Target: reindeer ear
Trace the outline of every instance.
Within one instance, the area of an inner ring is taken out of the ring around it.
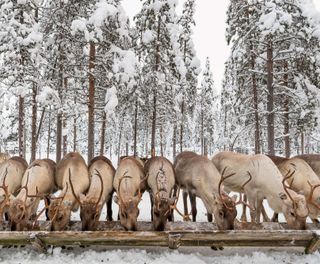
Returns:
[[[118,196],[114,195],[113,198],[114,202],[118,204],[119,204],[119,200]]]
[[[279,195],[280,199],[284,200],[287,199],[287,195],[286,194],[281,192],[280,194],[279,192]]]

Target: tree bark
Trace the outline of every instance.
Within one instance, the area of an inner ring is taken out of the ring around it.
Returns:
[[[64,115],[63,120],[63,128],[64,132],[63,139],[63,155],[64,157],[67,153],[67,134],[65,132],[66,126],[67,124],[66,115]],[[65,76],[64,81],[64,89],[66,93],[68,89],[68,80]]]
[[[19,140],[18,138],[19,146],[19,155],[20,157],[24,157],[24,98],[21,96],[19,96],[19,121],[18,130],[18,134]]]
[[[285,157],[289,158],[290,156],[290,139],[289,132],[290,134],[289,125],[289,98],[286,94],[284,97],[284,137],[285,153]],[[284,67],[284,71],[286,72],[284,75],[284,87],[287,87],[288,89],[288,76],[287,72],[288,70],[288,66],[287,62],[285,62]]]
[[[104,111],[103,116],[103,120],[101,126],[101,133],[100,150],[100,155],[102,156],[104,155],[105,147],[105,140],[106,124],[106,114]]]
[[[267,89],[268,93],[267,98],[267,124],[268,146],[268,154],[271,155],[275,155],[274,144],[275,139],[274,130],[274,96],[273,75],[273,50],[272,35],[268,36],[267,57]]]
[[[172,142],[173,146],[173,160],[175,159],[176,155],[176,139],[177,141],[176,137],[176,133],[177,127],[175,122],[173,130],[173,144]]]
[[[60,111],[60,109],[57,115],[57,126],[56,143],[56,162],[58,163],[61,159],[62,135],[62,115]]]
[[[88,112],[88,163],[93,159],[94,155],[94,142],[95,144],[94,137],[94,106],[95,100],[94,102],[95,90],[95,81],[93,72],[95,65],[95,44],[92,42],[90,42],[89,55],[89,91]]]
[[[304,132],[301,132],[301,155],[302,155],[306,152],[304,151],[305,149],[305,145]]]
[[[185,113],[184,109],[185,107],[184,98],[181,105],[181,118],[180,133],[180,154],[183,150],[183,136],[184,130],[183,132],[184,118],[184,111]]]
[[[137,126],[138,120],[137,122],[138,116],[138,100],[136,100],[135,105],[134,123],[134,135],[133,150],[134,154],[133,154],[135,158],[137,155]]]
[[[254,72],[255,68],[255,60],[256,58],[253,52],[253,45],[251,42],[250,46],[251,52],[251,67],[252,71],[251,78],[252,83],[253,101],[254,112],[255,124],[255,154],[257,154],[261,153],[260,146],[260,126],[258,110],[258,94],[257,90],[256,77]]]
[[[36,157],[36,141],[37,137],[36,133],[37,129],[36,125],[37,121],[37,104],[36,100],[37,92],[37,86],[34,82],[33,84],[32,91],[32,111],[31,130],[31,154],[30,163],[34,161]]]
[[[204,142],[205,144],[204,140],[205,142],[204,137],[204,121],[203,110],[201,110],[201,155],[204,155]]]
[[[50,153],[50,146],[51,130],[51,111],[49,108],[48,124],[48,129],[47,144],[47,159],[49,159]]]
[[[152,121],[151,140],[151,157],[155,157],[155,150],[156,130],[156,126],[157,110],[156,106],[157,102],[157,88],[158,82],[154,82],[155,88],[154,86],[153,93],[153,112]],[[158,19],[157,38],[158,45],[157,43],[155,58],[156,56],[155,71],[154,75],[155,74],[157,73],[159,69],[160,59],[160,43],[159,45],[160,39],[161,20],[161,16],[159,14]]]

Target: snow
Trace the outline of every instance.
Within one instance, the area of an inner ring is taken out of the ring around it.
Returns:
[[[76,252],[72,251],[70,252],[57,248],[53,248],[49,254],[41,254],[24,249],[1,249],[0,263],[8,263],[12,264],[17,263],[45,263],[49,264],[82,263],[134,263],[157,264],[168,263],[187,264],[226,263],[230,264],[235,263],[247,263],[245,264],[256,263],[264,264],[271,263],[303,263],[314,264],[319,263],[320,254],[318,253],[307,255],[300,254],[296,252],[277,252],[273,251],[259,252],[249,252],[244,249],[245,253],[227,249],[222,251],[202,250],[190,248],[172,251],[168,249],[125,249],[113,249],[105,251],[83,250]]]
[[[106,102],[105,108],[106,109],[104,109],[107,115],[109,115],[113,113],[115,109],[115,108],[118,104],[117,91],[116,87],[112,86],[114,87],[109,88],[106,93],[105,104]]]

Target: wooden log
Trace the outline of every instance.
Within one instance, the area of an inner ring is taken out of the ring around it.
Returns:
[[[311,253],[320,248],[319,233],[313,224],[308,224],[308,230],[285,230],[286,225],[277,223],[265,223],[257,225],[247,225],[236,226],[237,230],[225,231],[216,230],[212,223],[205,223],[183,222],[168,223],[166,230],[162,232],[152,231],[152,223],[148,222],[139,222],[138,227],[139,231],[132,232],[124,231],[119,222],[99,222],[99,231],[88,231],[82,232],[77,230],[81,229],[81,223],[79,221],[70,223],[69,230],[57,232],[41,231],[41,229],[48,230],[49,222],[39,222],[39,231],[21,231],[23,232],[0,231],[0,245],[10,246],[25,245],[30,245],[37,250],[41,252],[45,250],[47,246],[106,246],[119,247],[123,246],[130,247],[167,247],[175,249],[181,246],[188,247],[209,247],[217,249],[221,249],[224,247],[304,247],[306,253]],[[239,228],[247,228],[243,230]]]

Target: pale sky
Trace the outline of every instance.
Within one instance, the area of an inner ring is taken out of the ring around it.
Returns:
[[[216,89],[220,91],[224,72],[224,64],[230,53],[230,49],[227,45],[225,38],[226,20],[226,13],[230,0],[196,0],[195,18],[196,26],[194,29],[194,35],[193,39],[197,53],[197,55],[201,62],[201,67],[204,68],[205,58],[208,56],[211,62],[211,69],[213,73]],[[122,3],[129,17],[131,18],[138,13],[142,5],[140,0],[123,0]],[[184,0],[179,0],[179,5],[177,11],[180,14]],[[320,0],[313,0],[318,10],[320,11]]]

